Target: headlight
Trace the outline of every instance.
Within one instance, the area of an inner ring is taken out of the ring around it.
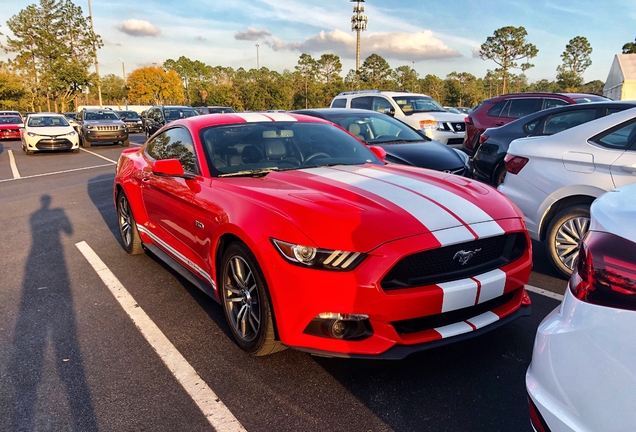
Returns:
[[[320,269],[339,271],[350,271],[366,258],[366,254],[339,250],[329,250],[317,248],[309,246],[294,244],[274,239],[270,239],[281,255],[287,260],[293,264]]]
[[[38,136],[38,134],[32,132],[28,132],[27,135],[33,137]]]
[[[77,134],[75,133],[77,132],[73,131],[66,134],[60,136],[73,136]]]
[[[138,119],[137,124],[142,124],[142,122],[143,121],[139,120]]]
[[[89,125],[88,124],[87,129],[94,129],[95,127],[91,125]]]
[[[422,120],[419,122],[421,130],[422,129],[435,130],[443,130],[443,124],[439,122],[432,120]]]

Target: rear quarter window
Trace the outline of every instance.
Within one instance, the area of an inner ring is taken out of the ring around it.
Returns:
[[[338,99],[334,99],[332,102],[331,107],[334,108],[346,108],[346,101],[348,101],[344,98],[340,98]]]

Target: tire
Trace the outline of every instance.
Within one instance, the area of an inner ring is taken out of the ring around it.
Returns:
[[[74,153],[79,153],[80,151],[80,149],[78,148],[74,149],[71,151]]]
[[[86,138],[82,138],[82,147],[85,148],[89,148],[91,147],[91,143],[90,141],[85,139]]]
[[[126,140],[122,141],[122,146],[124,147],[128,147],[130,145],[130,141],[129,138],[126,138]]]
[[[120,191],[117,196],[117,204],[118,226],[123,248],[131,255],[135,255],[144,253],[144,251],[141,239],[139,235],[129,202],[124,192]]]
[[[565,209],[559,212],[550,223],[546,238],[546,248],[550,261],[558,272],[564,277],[569,278],[572,273],[577,260],[580,242],[589,229],[590,219],[589,205],[576,205]]]
[[[505,165],[498,167],[495,173],[493,180],[493,185],[496,187],[503,183],[505,177],[507,173],[507,171]]]
[[[26,155],[33,155],[34,153],[34,151],[26,149],[25,148]]]
[[[236,242],[230,244],[223,255],[221,266],[221,274],[219,287],[221,300],[226,318],[233,336],[239,347],[253,356],[261,356],[270,354],[286,349],[281,343],[275,340],[275,333],[273,323],[273,315],[264,277],[253,255],[244,244]]]

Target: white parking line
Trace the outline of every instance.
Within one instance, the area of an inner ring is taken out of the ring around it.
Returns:
[[[14,156],[12,150],[8,150],[8,153],[10,164],[11,169],[14,179],[19,179],[20,175],[16,165]]]
[[[540,288],[531,285],[527,285],[525,286],[526,290],[551,298],[561,301],[563,300],[564,296],[560,294]]]
[[[104,167],[111,167],[114,165],[111,163],[99,165],[80,168],[66,170],[53,172],[49,173],[38,174],[29,176],[24,176],[16,178],[0,180],[0,183],[9,181],[13,181],[19,179],[26,179],[54,175],[59,174],[79,171],[97,168]]]
[[[92,151],[87,150],[83,148],[81,148],[81,150],[88,153],[103,159],[113,163],[115,164],[118,162],[114,160],[113,160],[99,154]]]
[[[247,431],[187,361],[136,302],[130,294],[87,243],[83,241],[75,245],[85,257],[142,334],[203,413],[208,421],[217,432],[234,431]]]

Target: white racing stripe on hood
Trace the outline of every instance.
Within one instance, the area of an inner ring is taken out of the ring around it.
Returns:
[[[285,113],[262,113],[266,116],[271,118],[275,121],[286,121],[297,122],[297,119]]]
[[[245,120],[245,121],[249,123],[252,122],[269,122],[274,121],[269,117],[265,115],[258,113],[236,113],[232,115],[234,115],[238,116]]]
[[[504,230],[483,210],[472,202],[457,195],[443,188],[415,179],[370,168],[342,167],[340,169],[357,173],[393,184],[405,188],[423,195],[444,207],[457,216],[461,221],[470,226],[476,232],[479,237],[487,237],[504,234]]]
[[[376,195],[394,204],[410,214],[435,235],[442,246],[455,243],[475,240],[474,235],[454,216],[445,209],[416,193],[401,186],[377,179],[371,178],[352,172],[343,171],[339,169],[325,168],[307,169],[308,173],[356,187]],[[419,186],[426,186],[421,181]],[[437,230],[442,230],[437,237]]]

